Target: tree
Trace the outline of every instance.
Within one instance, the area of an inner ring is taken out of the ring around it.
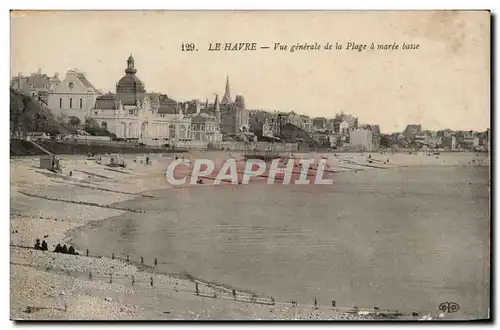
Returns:
[[[75,116],[70,116],[68,120],[68,122],[71,126],[75,127],[80,125],[81,123],[81,122],[80,118],[79,118]]]
[[[97,121],[94,119],[90,117],[86,117],[85,120],[85,130],[92,130],[99,129],[100,127]]]
[[[380,146],[383,147],[390,147],[391,143],[389,142],[391,142],[388,136],[384,135],[383,134],[380,138]]]

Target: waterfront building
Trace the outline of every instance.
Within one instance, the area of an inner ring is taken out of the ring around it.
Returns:
[[[60,83],[57,72],[51,77],[46,74],[42,73],[41,69],[38,69],[36,73],[32,73],[30,76],[25,76],[21,73],[11,79],[10,88],[11,88],[26,95],[30,95],[36,99],[41,103],[46,106],[48,105],[48,97],[50,92],[56,85]]]
[[[128,58],[125,74],[118,82],[116,86],[116,94],[108,94],[97,97],[94,109],[92,109],[91,115],[101,126],[122,139],[134,139],[146,141],[153,139],[166,141],[166,144],[172,144],[178,141],[189,141],[191,137],[191,119],[184,114],[180,104],[166,95],[158,94],[147,95],[145,86],[136,74],[135,62],[132,55]]]
[[[364,151],[372,151],[373,149],[373,134],[371,130],[363,129],[364,128],[360,128],[354,130],[350,132],[350,146],[355,147],[353,148],[358,148]]]
[[[232,100],[229,81],[227,77],[226,83],[225,92],[220,104],[217,103],[220,119],[221,127],[221,131],[225,139],[237,138],[243,134],[249,135],[249,111],[246,109],[243,95],[236,95],[235,100]]]
[[[327,129],[328,123],[328,119],[327,119],[324,117],[316,117],[312,119],[313,125],[314,128],[319,129]]]
[[[89,116],[92,109],[94,108],[96,100],[100,93],[89,81],[86,77],[85,74],[76,70],[68,70],[63,81],[61,81],[51,84],[51,89],[48,95],[48,106],[54,114],[63,114],[67,116],[79,117],[83,124],[85,117]]]

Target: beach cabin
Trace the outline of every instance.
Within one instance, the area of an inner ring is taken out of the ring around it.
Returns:
[[[103,155],[105,156],[100,156],[99,158],[99,162],[101,165],[105,165],[106,166],[110,165],[111,161],[111,157],[107,155]]]
[[[53,172],[57,172],[60,170],[60,166],[59,159],[52,155],[46,155],[40,157],[40,168],[49,170]]]
[[[123,155],[119,154],[111,154],[109,166],[116,167],[114,166],[125,167],[125,163]]]

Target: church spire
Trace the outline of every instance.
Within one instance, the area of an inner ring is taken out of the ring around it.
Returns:
[[[222,99],[221,103],[224,104],[232,103],[230,92],[229,77],[227,76],[225,91],[225,93]]]

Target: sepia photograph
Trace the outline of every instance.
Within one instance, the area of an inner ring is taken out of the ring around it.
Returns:
[[[179,11],[167,10],[10,10],[10,266],[10,320],[15,321],[87,321],[254,320],[407,321],[482,321],[491,319],[491,97],[491,12],[487,10],[340,11],[286,10]]]

